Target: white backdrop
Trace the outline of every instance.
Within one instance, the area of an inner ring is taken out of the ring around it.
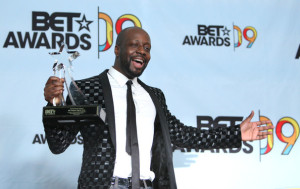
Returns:
[[[300,90],[299,86],[300,76],[300,63],[297,54],[300,43],[300,10],[300,2],[295,0],[279,1],[264,0],[240,1],[195,0],[183,1],[172,0],[158,1],[123,1],[119,0],[109,1],[57,1],[10,0],[0,6],[0,47],[1,63],[0,76],[1,82],[0,105],[0,188],[76,188],[81,164],[82,150],[82,141],[80,137],[63,154],[57,155],[51,154],[46,143],[42,122],[42,107],[46,105],[43,95],[43,90],[46,80],[52,73],[53,60],[47,53],[59,50],[56,41],[69,39],[69,45],[80,52],[81,56],[74,62],[75,78],[80,79],[96,75],[113,65],[114,58],[113,49],[118,29],[140,23],[142,28],[149,32],[152,41],[151,60],[141,79],[148,84],[160,88],[164,91],[170,111],[185,124],[195,126],[231,124],[220,116],[235,120],[248,116],[251,110],[255,111],[254,120],[263,119],[263,115],[271,120],[275,127],[273,137],[261,142],[244,142],[242,149],[197,152],[186,149],[175,149],[174,160],[178,189],[191,188],[273,188],[300,188],[299,173],[300,146],[297,141],[299,133],[300,107]],[[99,52],[99,45],[103,45],[110,48]],[[106,31],[112,31],[112,40]],[[252,41],[252,47],[247,47]],[[288,149],[284,150],[288,143]]]

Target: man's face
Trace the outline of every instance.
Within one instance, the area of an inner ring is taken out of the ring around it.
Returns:
[[[115,48],[119,49],[117,51],[118,56],[119,54],[119,65],[115,65],[115,68],[127,77],[131,79],[135,77],[137,77],[141,75],[146,67],[151,57],[150,55],[151,45],[150,37],[149,36],[146,32],[139,28],[133,28],[129,30],[124,34],[124,38],[119,46]]]

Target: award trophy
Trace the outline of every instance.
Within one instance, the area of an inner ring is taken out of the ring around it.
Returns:
[[[49,53],[55,60],[53,65],[53,69],[54,75],[64,80],[64,85],[67,92],[67,99],[65,99],[63,93],[59,98],[54,98],[52,102],[53,106],[47,106],[43,107],[43,123],[51,125],[54,124],[83,124],[99,122],[105,122],[106,114],[104,110],[98,105],[91,105],[84,94],[77,85],[72,75],[73,69],[72,64],[75,59],[80,55],[78,51],[69,51],[65,44],[61,44],[59,52],[53,52]]]

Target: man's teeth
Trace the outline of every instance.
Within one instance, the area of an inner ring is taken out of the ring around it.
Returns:
[[[143,64],[143,60],[138,59],[134,59],[134,61],[139,63],[142,64]]]

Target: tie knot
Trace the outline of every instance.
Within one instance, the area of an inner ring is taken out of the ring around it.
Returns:
[[[126,83],[127,86],[131,86],[133,84],[132,80],[128,80]]]

